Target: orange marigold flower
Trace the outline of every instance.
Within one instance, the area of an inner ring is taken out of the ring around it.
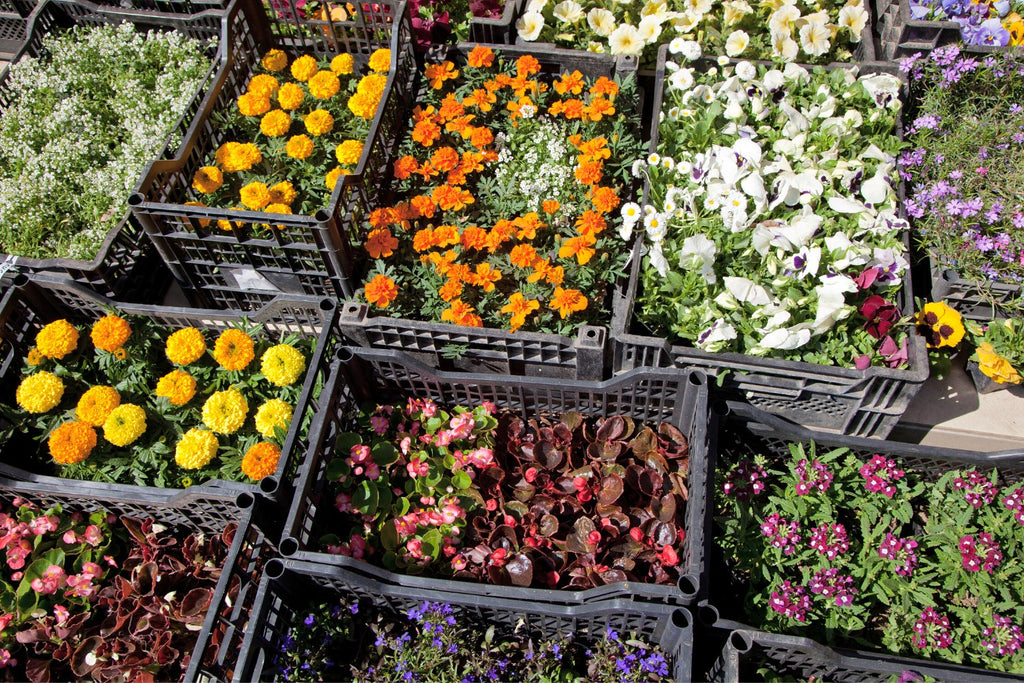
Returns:
[[[464,285],[462,281],[457,279],[448,279],[445,283],[439,290],[439,295],[442,300],[449,302],[461,296],[464,288]]]
[[[471,275],[469,281],[471,285],[482,287],[485,292],[489,292],[494,290],[495,286],[494,284],[502,278],[502,273],[498,270],[493,268],[490,263],[485,262],[477,265],[475,274]]]
[[[585,310],[588,304],[588,300],[582,293],[577,290],[571,289],[564,289],[561,287],[556,287],[554,294],[550,302],[550,307],[554,310],[558,311],[562,320],[571,313]]]
[[[478,68],[488,68],[492,66],[495,58],[494,52],[491,48],[477,45],[470,52],[468,56],[468,66]]]
[[[472,151],[468,151],[463,153],[460,165],[464,173],[476,172],[480,172],[484,170],[483,155]]]
[[[449,173],[446,179],[446,184],[454,186],[460,186],[464,185],[467,179],[466,174],[461,168],[457,168]]]
[[[416,232],[414,239],[413,248],[418,252],[433,248],[436,244],[434,238],[433,230],[429,228],[423,228]]]
[[[213,355],[218,364],[230,371],[241,370],[247,367],[255,355],[255,346],[251,337],[240,329],[230,328],[221,333],[215,343]]]
[[[542,208],[544,212],[549,214],[553,214],[558,211],[560,207],[560,203],[556,200],[544,200],[542,203]]]
[[[493,142],[494,138],[493,132],[489,129],[484,127],[474,127],[470,137],[471,144],[477,149],[481,149],[489,145]]]
[[[498,221],[495,225],[489,232],[486,245],[489,252],[494,253],[503,244],[510,239],[512,235],[516,232],[515,226],[508,220],[503,219]]]
[[[607,95],[611,100],[619,93],[619,87],[616,82],[601,75],[590,89],[590,93],[594,95]]]
[[[378,274],[369,282],[365,285],[365,297],[369,303],[377,306],[381,308],[387,308],[392,301],[394,301],[398,294],[398,288],[392,279],[382,274]]]
[[[586,106],[583,111],[584,116],[589,120],[594,122],[602,120],[603,116],[615,115],[616,111],[614,105],[608,100],[600,98],[595,98],[590,105]]]
[[[241,471],[252,480],[257,481],[265,477],[275,474],[280,460],[281,452],[278,446],[269,442],[259,442],[248,449],[241,462]]]
[[[425,108],[419,105],[416,105],[413,110],[413,122],[419,122],[425,120],[434,120],[436,112],[434,105],[429,105]]]
[[[456,211],[463,209],[469,204],[474,203],[475,199],[469,191],[459,188],[446,185],[442,185],[434,189],[432,196],[438,207],[445,211],[455,210]]]
[[[591,190],[590,197],[596,211],[600,213],[610,213],[620,205],[621,201],[614,189],[607,187],[595,187]]]
[[[565,95],[567,92],[576,95],[580,94],[584,86],[584,81],[582,73],[576,70],[571,73],[563,74],[561,78],[557,79],[554,83],[554,88],[559,95]]]
[[[557,116],[564,113],[565,107],[565,103],[561,100],[557,100],[550,104],[548,109],[548,113],[553,116]]]
[[[589,161],[578,164],[574,174],[577,181],[585,185],[595,185],[601,181],[603,177],[602,162]]]
[[[575,224],[577,231],[580,235],[586,235],[595,236],[601,233],[607,226],[605,218],[599,213],[592,210],[588,210],[581,215],[577,220]]]
[[[464,326],[483,326],[480,324],[473,324],[481,319],[475,313],[475,309],[470,305],[464,302],[460,299],[455,299],[450,302],[450,307],[442,312],[441,319],[445,321]]]
[[[369,234],[366,244],[366,248],[371,258],[377,259],[382,257],[386,258],[392,255],[395,248],[397,248],[399,243],[397,239],[393,237],[389,228],[372,230]]]
[[[421,195],[417,195],[410,200],[410,204],[414,207],[421,217],[430,219],[434,216],[436,205],[431,196]]]
[[[540,72],[541,66],[537,59],[531,55],[524,55],[516,61],[517,74],[521,76],[529,76]]]
[[[558,253],[559,258],[569,258],[575,256],[579,264],[584,265],[589,261],[596,252],[593,246],[596,242],[596,238],[592,235],[588,234],[584,234],[567,239],[563,241]]]
[[[607,141],[603,136],[583,141],[581,140],[574,145],[580,153],[578,160],[581,163],[585,161],[599,161],[605,159],[610,158],[611,152],[607,147]]]
[[[433,176],[437,175],[438,171],[433,166],[430,161],[426,161],[418,168],[416,172],[421,175],[424,181],[428,181]]]
[[[474,107],[485,113],[492,110],[492,106],[496,101],[496,96],[492,93],[484,89],[476,89],[462,101],[463,106]]]
[[[394,175],[396,179],[403,180],[407,178],[413,173],[417,171],[419,165],[416,158],[409,155],[405,155],[394,162]]]
[[[424,71],[424,75],[433,89],[442,89],[444,81],[456,78],[459,74],[458,70],[454,70],[454,64],[447,60],[440,64],[433,63],[427,65]]]
[[[438,149],[432,154],[430,162],[433,167],[441,172],[448,172],[454,169],[459,164],[460,158],[459,154],[455,149],[446,146]]]
[[[462,231],[461,242],[464,248],[471,249],[481,250],[485,248],[488,234],[486,230],[477,226],[469,226]]]
[[[447,121],[462,116],[465,112],[465,108],[461,102],[455,97],[454,93],[449,93],[442,101],[438,114],[442,120]]]
[[[111,353],[118,351],[127,341],[131,334],[131,329],[128,323],[121,317],[114,315],[107,315],[95,323],[91,332],[91,338],[95,347]]]
[[[526,316],[535,311],[539,310],[540,304],[537,299],[527,300],[521,292],[515,292],[509,299],[509,303],[501,309],[501,313],[507,313],[512,315],[510,326],[511,331],[515,331],[521,327],[525,322]]]
[[[470,126],[471,122],[475,119],[475,115],[469,114],[453,118],[445,124],[445,129],[451,133],[458,134],[464,139],[469,138],[476,127]]]
[[[426,147],[430,147],[440,138],[441,132],[441,128],[431,120],[423,120],[415,124],[412,134],[413,140]]]
[[[564,279],[564,268],[560,265],[549,268],[545,273],[544,276],[548,283],[557,286],[562,286]]]
[[[510,255],[510,261],[514,266],[525,269],[530,268],[537,259],[537,254],[535,248],[528,244],[520,244],[513,248]]]
[[[97,435],[92,426],[83,422],[74,421],[62,424],[52,431],[48,440],[48,446],[51,456],[56,463],[62,465],[70,465],[79,463],[87,459],[97,444]]]
[[[582,118],[585,106],[582,100],[573,98],[564,102],[564,116],[570,120]]]
[[[522,216],[514,219],[513,224],[519,228],[516,238],[522,240],[531,240],[536,238],[536,229],[547,227],[546,223],[542,222],[536,212],[530,212]]]
[[[525,75],[521,75],[510,80],[509,85],[514,92],[515,97],[520,98],[524,97],[528,91],[535,94],[538,90],[538,85],[536,81],[528,79]]]
[[[376,229],[387,227],[396,222],[397,216],[394,209],[390,207],[382,207],[371,211],[369,218],[369,222],[372,227]]]
[[[443,254],[436,252],[431,252],[420,256],[421,263],[430,263],[434,265],[436,273],[442,276],[448,275],[454,264],[457,255],[454,250],[448,250]]]
[[[441,225],[434,229],[433,239],[435,246],[440,247],[454,246],[461,243],[460,236],[457,227],[452,225]]]
[[[414,220],[420,217],[420,211],[410,202],[401,202],[393,207],[395,219],[399,221],[407,221]]]

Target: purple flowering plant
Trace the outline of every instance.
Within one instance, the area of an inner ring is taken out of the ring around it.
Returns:
[[[715,536],[731,576],[747,591],[735,617],[762,629],[810,637],[830,645],[862,647],[1024,674],[1024,483],[1004,484],[995,470],[955,469],[937,476],[919,472],[884,454],[861,455],[845,448],[820,453],[812,444],[789,444],[789,458],[754,457],[720,462]]]
[[[1024,40],[1024,24],[1019,13],[1024,11],[1024,2],[1007,0],[910,0],[910,20],[940,21],[947,20],[959,24],[963,41],[969,45],[999,46],[1021,45]]]
[[[901,61],[901,69],[910,76],[911,102],[905,119],[908,147],[897,160],[901,175],[909,186],[905,207],[916,238],[938,265],[958,272],[963,278],[976,281],[983,294],[988,282],[1019,284],[1024,280],[1024,59],[1019,51],[984,56],[962,53],[956,45],[933,50],[927,58],[919,54]],[[1024,301],[1018,300],[1014,307],[1024,307]]]

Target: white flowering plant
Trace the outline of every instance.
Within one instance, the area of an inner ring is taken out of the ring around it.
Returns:
[[[35,258],[93,259],[109,232],[121,222],[128,210],[127,201],[144,167],[161,153],[173,127],[209,74],[213,46],[176,32],[139,34],[129,22],[114,26],[80,27],[44,38],[41,58],[26,57],[11,66],[5,86],[10,103],[0,115],[0,249],[7,253]]]
[[[869,14],[862,0],[849,0],[844,4],[839,2],[802,0],[765,0],[751,4],[746,0],[636,0],[616,0],[528,0],[523,14],[517,22],[518,35],[521,40],[551,42],[563,47],[584,48],[591,51],[636,56],[645,64],[653,64],[659,44],[670,42],[676,55],[682,52],[699,57],[701,52],[753,59],[765,59],[814,64],[853,60],[855,51],[865,32],[870,41]]]
[[[624,237],[634,229],[644,231],[645,252],[635,308],[637,319],[656,333],[712,352],[725,351],[863,368],[875,363],[897,367],[906,361],[906,334],[897,297],[908,265],[903,238],[909,224],[897,214],[895,158],[903,144],[896,135],[900,80],[887,74],[857,75],[856,68],[810,71],[793,64],[780,68],[726,60],[700,73],[690,64],[668,63],[656,152],[634,164],[634,172],[649,179],[648,206],[624,205]]]

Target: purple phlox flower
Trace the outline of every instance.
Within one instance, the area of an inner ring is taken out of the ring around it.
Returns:
[[[938,199],[949,196],[956,196],[960,195],[959,189],[945,181],[937,181],[932,189],[933,195],[935,199]]]
[[[964,207],[964,202],[957,199],[954,199],[947,201],[945,209],[947,214],[951,217],[958,217],[963,215]]]
[[[1014,103],[1010,105],[1009,110],[1010,113],[1015,115],[1024,112],[1024,108],[1018,103]]]
[[[975,240],[975,245],[978,250],[982,252],[992,251],[995,247],[995,240],[991,237],[987,235],[979,235]]]
[[[951,64],[956,60],[960,53],[960,48],[956,45],[951,45],[933,50],[930,55],[933,62],[940,66],[945,66]]]
[[[1000,220],[1004,206],[1001,202],[997,201],[992,204],[992,206],[985,212],[985,218],[989,224],[994,224]]]
[[[808,584],[809,589],[813,594],[822,595],[827,598],[834,598],[836,606],[845,607],[853,604],[853,595],[858,592],[853,586],[853,577],[841,575],[837,568],[820,569],[813,575]]]
[[[845,553],[849,548],[847,533],[844,526],[838,523],[820,525],[812,530],[809,546],[823,555],[830,560]]]
[[[919,52],[909,57],[901,58],[899,65],[899,69],[904,73],[910,73],[915,67],[917,63],[922,57],[922,53]]]
[[[983,200],[979,197],[975,197],[963,203],[962,216],[965,218],[970,218],[980,213],[984,206]]]
[[[988,159],[990,155],[987,147],[982,147],[978,153],[979,159],[983,161]]]
[[[1018,209],[1012,218],[1012,223],[1014,227],[1019,228],[1024,228],[1024,212]]]
[[[878,556],[896,563],[895,572],[900,576],[910,576],[917,565],[917,558],[915,550],[917,546],[916,540],[898,538],[891,533],[887,533],[885,538],[881,543],[878,549]]]
[[[310,614],[305,618],[303,623],[308,627],[308,626],[312,626],[315,622],[315,618],[313,614]]]
[[[877,454],[860,468],[860,473],[865,480],[865,488],[870,492],[880,492],[891,499],[896,492],[895,482],[903,478],[905,472],[897,467],[897,462]]]
[[[926,114],[928,115],[921,116],[915,119],[912,125],[914,129],[920,130],[923,129],[934,130],[938,128],[941,119],[937,116],[932,114]],[[925,152],[922,148],[921,152]]]
[[[922,206],[912,199],[906,199],[905,205],[906,213],[913,218],[918,219],[923,218],[926,209]]]
[[[954,480],[954,488],[959,491],[964,491],[966,501],[975,508],[980,508],[992,502],[997,494],[997,490],[987,477],[976,471],[970,471]]]
[[[957,180],[961,179],[963,175],[962,171],[958,170],[954,170],[949,173],[948,176],[951,180]]]

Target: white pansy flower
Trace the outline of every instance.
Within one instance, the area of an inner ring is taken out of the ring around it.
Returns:
[[[725,276],[723,279],[726,289],[738,302],[747,303],[757,306],[763,306],[771,303],[771,298],[767,291],[761,286],[746,278],[741,277]]]
[[[608,10],[603,8],[593,8],[588,12],[587,17],[588,24],[593,31],[599,36],[606,37],[614,31],[616,24],[614,14]]]
[[[898,98],[901,82],[897,77],[889,74],[875,74],[867,77],[863,77],[859,79],[861,83],[872,97],[875,99],[876,105],[885,107],[894,102],[898,105]]]
[[[845,112],[843,116],[844,123],[849,131],[853,131],[861,126],[863,122],[863,118],[860,112],[855,109],[850,109]]]
[[[822,251],[820,247],[811,247],[805,246],[798,253],[787,259],[786,266],[797,278],[798,280],[802,280],[810,276],[816,276],[821,261]]]
[[[829,30],[826,26],[816,23],[807,23],[802,26],[799,33],[801,46],[805,53],[814,56],[820,56],[826,54],[830,48],[830,42],[831,34]]]
[[[681,268],[698,271],[708,284],[714,284],[717,279],[713,269],[717,248],[714,242],[709,239],[703,234],[698,234],[684,240],[680,254],[679,264]]]
[[[880,171],[869,179],[864,181],[861,186],[861,194],[865,201],[867,203],[877,206],[884,203],[890,192],[890,187],[887,178],[887,174]]]
[[[781,71],[777,69],[772,69],[766,72],[762,80],[763,85],[770,91],[774,91],[780,89],[785,83],[785,77]]]
[[[738,121],[744,117],[744,111],[742,106],[736,101],[731,101],[727,106],[723,114],[725,118],[731,121]]]
[[[862,203],[850,198],[838,195],[833,195],[828,198],[829,208],[838,213],[845,214],[856,214],[867,210],[867,207]]]
[[[535,41],[539,36],[545,25],[545,20],[542,14],[538,12],[526,12],[517,20],[516,27],[519,37],[527,41]]]
[[[563,0],[553,7],[553,16],[564,23],[575,24],[583,18],[584,14],[582,6],[574,0]]]
[[[749,45],[750,37],[745,31],[739,30],[732,32],[728,37],[725,44],[726,55],[733,57],[737,57],[743,54]]]
[[[848,278],[840,276],[835,278],[830,278],[828,283],[814,287],[817,298],[816,316],[813,325],[814,333],[820,335],[832,328],[837,322],[850,316],[855,308],[846,304],[845,293],[858,291],[856,285]],[[852,284],[853,290],[849,289]]]
[[[729,340],[733,340],[737,338],[737,333],[734,327],[720,319],[713,321],[711,326],[706,329],[699,334],[696,341],[696,345],[703,350],[714,352],[721,350]]]
[[[784,328],[773,330],[764,335],[760,342],[749,351],[755,355],[760,355],[769,350],[792,350],[800,347],[808,343],[811,337],[811,331],[806,328]]]
[[[638,56],[643,50],[645,43],[641,37],[637,28],[627,23],[622,23],[608,37],[609,41],[610,53],[614,55],[631,55]]]
[[[858,43],[866,26],[869,16],[869,14],[861,4],[858,2],[844,6],[840,11],[838,17],[838,25],[842,28],[847,28],[850,32],[851,42]]]

